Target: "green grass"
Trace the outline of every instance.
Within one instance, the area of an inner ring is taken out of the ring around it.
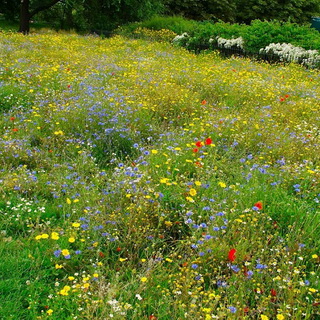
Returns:
[[[0,254],[0,310],[2,319],[132,319],[273,319],[317,319],[319,298],[319,115],[319,72],[294,65],[271,65],[238,58],[223,59],[216,53],[194,54],[166,43],[131,40],[118,36],[109,39],[44,31],[27,36],[10,32],[0,33],[0,43],[5,44],[1,53],[0,182]]]

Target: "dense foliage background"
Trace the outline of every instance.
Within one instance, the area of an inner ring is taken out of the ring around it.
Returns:
[[[320,14],[320,0],[273,0],[269,1],[259,0],[156,0],[85,0],[62,0],[58,2],[51,0],[42,1],[36,0],[29,0],[30,4],[30,12],[40,8],[51,7],[42,10],[36,15],[32,19],[44,21],[48,22],[52,26],[57,28],[83,30],[111,30],[124,23],[128,22],[144,20],[156,14],[177,15],[197,20],[211,20],[216,21],[221,20],[225,22],[249,23],[255,19],[277,20],[294,22],[302,24],[310,22],[311,16],[316,16]],[[0,0],[0,12],[7,20],[18,20],[20,11],[20,0]]]

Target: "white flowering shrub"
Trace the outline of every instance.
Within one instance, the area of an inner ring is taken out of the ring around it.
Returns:
[[[229,49],[234,48],[238,48],[244,50],[244,41],[242,37],[240,37],[233,39],[227,39],[220,37],[216,37],[216,42],[217,40],[218,47]],[[209,43],[213,43],[215,40],[211,38],[210,40],[209,38]]]
[[[260,49],[260,53],[265,54],[273,54],[279,57],[280,61],[294,62],[302,64],[309,67],[315,67],[320,65],[320,56],[318,50],[307,50],[303,48],[295,46],[289,43],[272,43],[264,48]]]
[[[177,45],[182,46],[186,45],[186,44],[190,37],[188,33],[184,32],[186,33],[180,34],[182,35],[177,35],[172,41],[172,43]]]

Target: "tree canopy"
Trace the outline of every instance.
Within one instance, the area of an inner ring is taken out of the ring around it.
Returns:
[[[0,12],[9,20],[20,20],[20,32],[29,33],[29,21],[34,18],[50,23],[53,27],[67,29],[72,28],[78,30],[111,30],[124,23],[146,19],[155,14],[163,13],[170,15],[179,15],[197,20],[207,20],[244,23],[248,23],[255,19],[288,21],[300,23],[309,22],[311,17],[320,14],[320,0],[197,0],[0,0]]]

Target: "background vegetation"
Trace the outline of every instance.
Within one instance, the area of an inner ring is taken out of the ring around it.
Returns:
[[[30,1],[30,12],[37,10],[37,14],[31,19],[43,22],[44,21],[48,23],[53,27],[60,29],[75,29],[78,31],[109,31],[125,23],[144,20],[156,14],[177,15],[187,18],[201,21],[206,20],[249,24],[252,21],[257,19],[288,21],[301,24],[309,23],[312,16],[318,16],[320,13],[320,0],[284,0],[260,1],[226,0],[158,0],[154,1],[148,0],[90,0],[86,1],[80,0],[46,0],[42,1],[34,0],[23,0]],[[0,0],[0,11],[7,20],[18,20],[20,11],[20,0]]]

